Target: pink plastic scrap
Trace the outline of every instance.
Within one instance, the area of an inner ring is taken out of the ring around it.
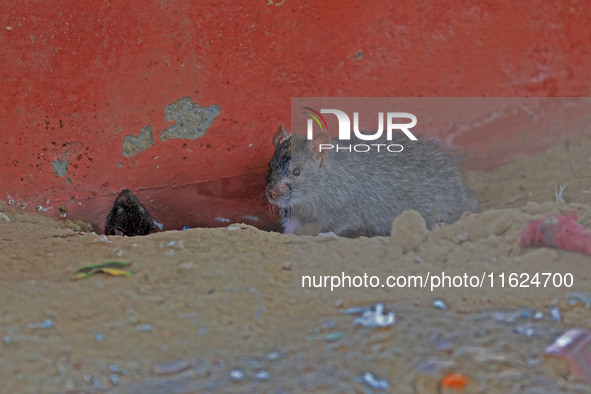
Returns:
[[[523,248],[538,246],[546,246],[591,255],[591,235],[580,223],[576,222],[578,216],[576,212],[570,212],[561,216],[551,215],[536,220],[530,221],[526,228],[521,232],[519,240],[519,246]]]
[[[568,363],[572,375],[577,379],[591,383],[591,332],[581,328],[571,328],[558,337],[552,344],[546,347],[545,351],[545,355],[558,357],[564,360]]]

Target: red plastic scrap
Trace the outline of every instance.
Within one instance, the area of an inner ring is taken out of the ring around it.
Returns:
[[[469,379],[465,375],[458,373],[450,373],[444,377],[441,381],[441,385],[445,388],[452,388],[458,390],[464,389],[467,384]]]
[[[572,375],[576,378],[583,381],[591,382],[591,332],[581,328],[571,328],[558,337],[552,344],[546,347],[545,352],[545,356],[553,356],[558,357],[564,360],[568,363]]]
[[[576,222],[578,216],[576,212],[570,212],[561,216],[551,215],[530,222],[520,235],[519,242],[520,247],[524,248],[538,246],[547,246],[581,253],[591,255],[591,235],[580,223]]]

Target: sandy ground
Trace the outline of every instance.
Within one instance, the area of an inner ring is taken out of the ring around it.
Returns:
[[[537,155],[515,161],[490,173],[468,172],[467,182],[481,200],[481,212],[464,218],[450,226],[435,229],[415,243],[395,237],[350,240],[327,236],[287,236],[237,224],[225,228],[162,232],[143,237],[108,237],[92,233],[84,223],[70,220],[55,220],[0,205],[10,222],[0,219],[0,300],[0,393],[118,392],[122,393],[285,392],[380,392],[359,378],[368,372],[388,382],[390,392],[407,393],[458,392],[439,384],[447,373],[458,372],[469,378],[463,392],[591,393],[591,385],[573,380],[568,374],[561,376],[553,361],[543,358],[544,348],[565,329],[576,326],[591,329],[587,289],[591,289],[591,257],[549,248],[520,250],[516,237],[529,220],[554,212],[578,211],[582,225],[591,230],[591,142],[570,142]],[[577,286],[552,290],[442,290],[438,292],[370,290],[359,293],[347,290],[335,293],[316,289],[308,293],[298,288],[298,274],[306,271],[305,261],[313,267],[358,267],[359,273],[373,268],[396,273],[455,272],[572,272]],[[133,262],[134,275],[128,278],[99,275],[77,281],[70,278],[71,272],[80,266],[115,259]],[[357,324],[350,308],[377,304],[384,303],[386,312],[395,311],[396,323],[384,328],[368,328]],[[190,368],[163,376],[155,373],[166,361],[183,360]],[[565,203],[555,203],[555,187],[566,183]],[[550,317],[551,307],[559,307],[561,320]],[[444,300],[444,309],[433,306],[436,299]]]

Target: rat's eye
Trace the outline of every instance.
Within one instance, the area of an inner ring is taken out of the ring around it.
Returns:
[[[294,168],[292,172],[292,175],[297,176],[299,176],[301,172],[299,168]]]

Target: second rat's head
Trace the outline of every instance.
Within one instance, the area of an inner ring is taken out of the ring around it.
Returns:
[[[155,230],[155,224],[150,214],[135,195],[128,189],[123,189],[116,199],[106,221],[105,230],[106,235],[134,236],[139,235],[146,235]]]
[[[325,141],[328,136],[322,135],[315,137],[312,142],[301,136],[291,135],[280,125],[272,140],[275,148],[273,157],[268,164],[266,194],[270,203],[281,208],[286,208],[304,202],[316,193],[321,187],[324,174],[322,164],[326,152],[318,151],[318,144]]]

